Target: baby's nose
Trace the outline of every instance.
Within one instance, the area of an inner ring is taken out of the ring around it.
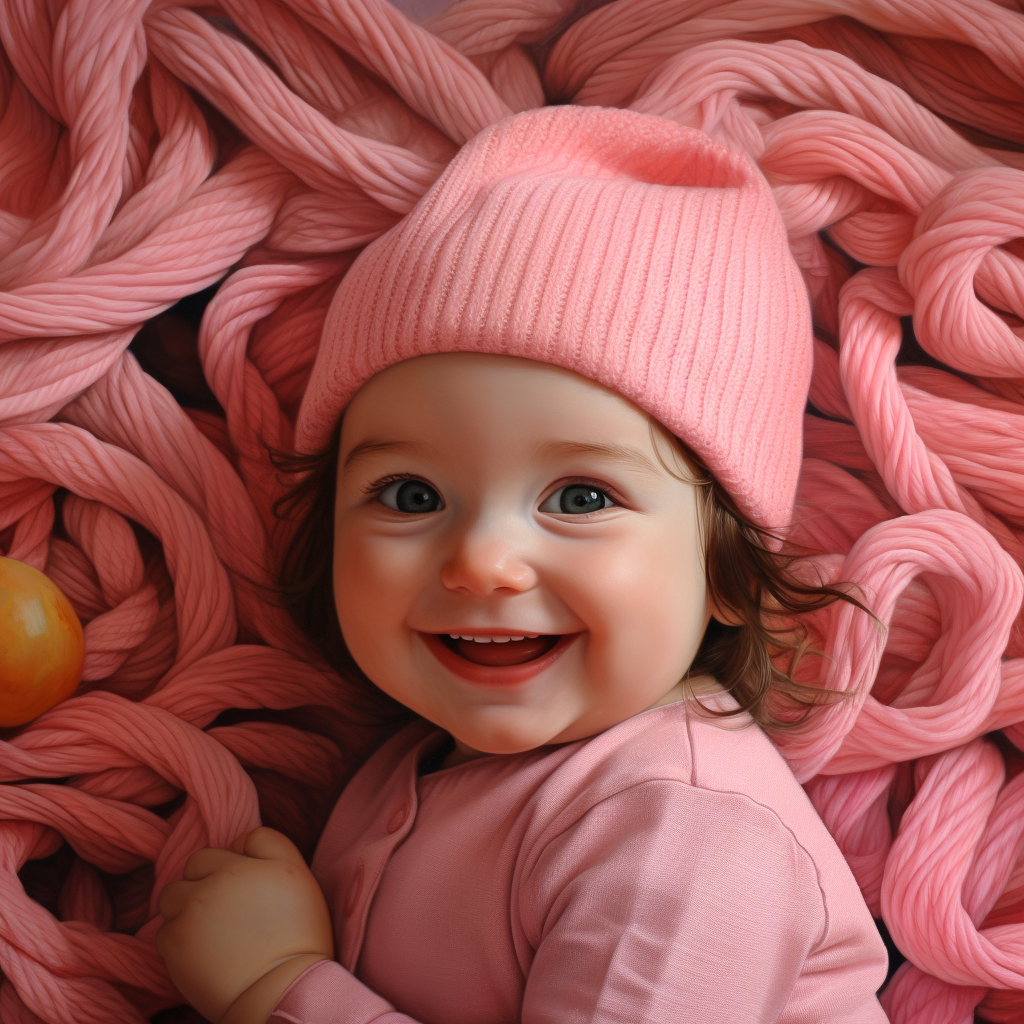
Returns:
[[[499,523],[489,525],[478,525],[462,533],[457,539],[450,556],[442,565],[441,580],[445,588],[477,596],[485,596],[501,591],[508,593],[527,591],[537,584],[537,575],[530,561],[524,544],[518,543],[513,531]]]

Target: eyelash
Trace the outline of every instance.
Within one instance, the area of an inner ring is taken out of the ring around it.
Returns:
[[[361,489],[363,494],[369,497],[377,497],[389,484],[399,480],[417,480],[421,478],[415,477],[405,474],[390,474],[367,485]]]
[[[575,485],[590,486],[604,494],[617,506],[625,507],[625,503],[617,493],[607,485],[592,479],[580,477],[574,477],[560,482],[544,499],[541,505],[562,488]],[[362,488],[362,493],[368,497],[377,498],[389,484],[399,480],[418,480],[422,478],[403,474],[390,474],[369,484]],[[597,513],[593,512],[574,516],[573,518],[586,518]]]

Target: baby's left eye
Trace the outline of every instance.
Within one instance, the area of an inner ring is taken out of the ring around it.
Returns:
[[[613,506],[617,503],[604,491],[589,484],[571,484],[559,488],[540,506],[539,511],[546,512],[556,512],[566,514],[584,514],[597,511]]]

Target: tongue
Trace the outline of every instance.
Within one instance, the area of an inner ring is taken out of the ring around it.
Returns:
[[[520,664],[534,659],[548,652],[558,640],[558,636],[540,636],[521,640],[510,640],[506,642],[494,642],[482,643],[460,639],[452,641],[453,649],[466,660],[480,665],[501,666]]]

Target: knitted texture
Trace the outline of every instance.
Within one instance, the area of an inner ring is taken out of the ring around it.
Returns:
[[[366,248],[342,281],[331,306],[297,426],[297,446],[310,452],[325,444],[342,409],[365,380],[394,363],[424,354],[461,351],[511,355],[563,366],[617,391],[648,412],[697,452],[747,514],[766,529],[782,529],[789,523],[801,461],[803,417],[813,358],[809,299],[770,189],[750,158],[694,129],[654,116],[614,108],[555,106],[521,113],[502,120],[468,142],[407,218]]]

